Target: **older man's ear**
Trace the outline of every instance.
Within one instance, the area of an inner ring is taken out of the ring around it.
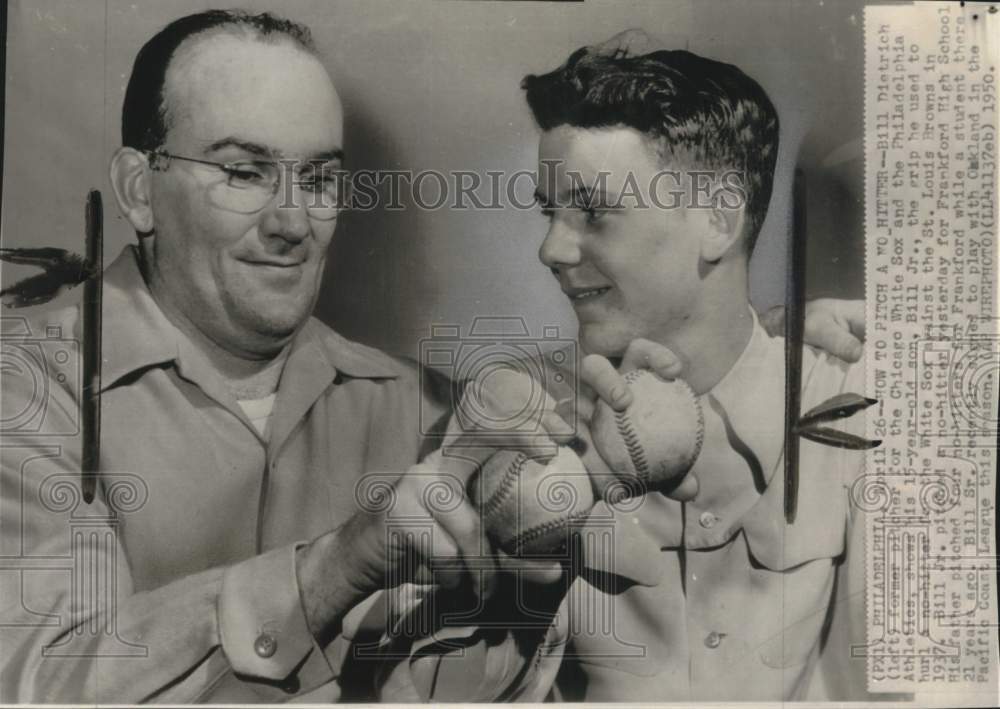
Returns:
[[[117,150],[112,158],[110,166],[110,180],[119,209],[128,220],[139,235],[150,234],[153,230],[153,216],[150,201],[150,170],[147,158],[140,151],[127,147],[122,147]]]

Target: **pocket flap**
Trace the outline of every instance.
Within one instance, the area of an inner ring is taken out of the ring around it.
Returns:
[[[796,520],[790,524],[786,522],[784,512],[784,476],[779,473],[773,477],[766,492],[744,518],[743,529],[750,552],[754,559],[766,568],[776,571],[784,571],[815,559],[840,557],[845,548],[848,519],[848,492],[843,483],[843,452],[803,441],[800,458],[800,480]]]

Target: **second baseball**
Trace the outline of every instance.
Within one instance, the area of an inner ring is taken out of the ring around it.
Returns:
[[[525,556],[556,553],[563,549],[574,529],[588,515],[595,503],[592,485],[583,463],[573,451],[561,446],[555,458],[544,465],[520,452],[502,450],[495,453],[483,466],[471,486],[472,501],[479,507],[487,534],[496,545],[511,556]]]

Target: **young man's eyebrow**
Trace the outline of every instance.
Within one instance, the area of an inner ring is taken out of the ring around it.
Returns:
[[[610,204],[608,193],[601,187],[590,187],[578,185],[570,189],[566,194],[566,198],[568,206],[602,207]]]
[[[538,189],[536,189],[533,194],[533,199],[541,208],[546,209],[551,207],[550,203],[547,196]]]

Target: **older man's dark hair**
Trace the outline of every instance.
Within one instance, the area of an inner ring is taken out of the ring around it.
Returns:
[[[724,171],[735,170],[741,176],[747,201],[747,249],[751,252],[764,220],[771,193],[778,146],[779,124],[776,110],[762,87],[737,67],[695,55],[687,51],[659,51],[633,56],[623,49],[608,51],[585,46],[572,54],[563,66],[547,74],[526,76],[522,82],[529,106],[543,131],[563,125],[585,128],[628,126],[654,139],[666,167]]]
[[[316,55],[316,48],[308,28],[300,24],[269,13],[252,14],[241,10],[209,10],[180,18],[167,25],[149,40],[137,54],[124,99],[122,115],[122,145],[140,150],[155,150],[165,142],[168,126],[168,114],[164,99],[164,85],[169,65],[176,51],[184,41],[197,35],[213,32],[227,32],[265,42],[290,41],[309,53]]]

